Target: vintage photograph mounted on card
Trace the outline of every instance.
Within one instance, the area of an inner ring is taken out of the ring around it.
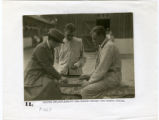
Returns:
[[[60,14],[38,15],[23,15],[23,36],[24,70],[24,100],[27,101],[50,100],[62,100],[85,99],[102,99],[125,98],[134,98],[135,96],[134,62],[133,29],[133,13],[102,13],[97,14]]]

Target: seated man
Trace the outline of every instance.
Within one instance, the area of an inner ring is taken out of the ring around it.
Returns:
[[[84,88],[81,91],[82,99],[102,99],[104,96],[106,92],[110,87],[114,87],[119,85],[121,80],[121,64],[119,52],[118,50],[112,41],[105,38],[105,31],[104,27],[100,26],[97,26],[93,28],[91,34],[93,42],[98,46],[99,45],[98,53],[96,62],[96,66],[95,70],[91,75],[89,80],[84,82],[83,84]]]
[[[70,23],[65,26],[64,33],[65,37],[63,41],[65,43],[60,46],[61,47],[56,48],[55,57],[56,55],[56,61],[59,65],[59,72],[64,75],[81,75],[82,73],[82,67],[85,61],[85,59],[83,53],[83,48],[82,39],[75,37],[74,36],[75,28],[74,24]]]
[[[109,29],[107,29],[106,32],[106,39],[111,40],[112,40],[113,43],[114,41],[114,37],[112,31]]]
[[[48,100],[61,99],[61,94],[58,85],[57,80],[61,79],[65,79],[53,68],[54,52],[54,48],[59,46],[62,41],[64,37],[62,33],[58,30],[56,29],[50,29],[49,33],[48,34],[48,40],[44,42],[39,44],[34,50],[31,57],[29,62],[25,70],[24,77],[24,99],[27,100]]]

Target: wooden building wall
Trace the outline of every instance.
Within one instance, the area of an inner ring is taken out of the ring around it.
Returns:
[[[109,19],[110,21],[110,29],[112,30],[113,34],[115,37],[115,43],[119,49],[121,54],[132,54],[133,52],[133,17],[132,13],[116,13],[114,14],[78,14],[72,15],[74,14],[64,15],[45,15],[39,16],[46,19],[51,22],[52,19],[56,18],[57,20],[57,24],[53,25],[47,24],[28,17],[26,16],[27,17],[23,19],[24,31],[24,37],[28,37],[28,35],[27,31],[33,34],[32,30],[26,30],[26,26],[31,25],[29,26],[34,26],[40,29],[40,36],[42,36],[46,33],[49,28],[51,28],[55,27],[63,31],[64,27],[67,23],[74,23],[76,27],[76,36],[80,37],[83,39],[84,47],[85,51],[90,51],[90,52],[95,50],[95,46],[94,48],[92,42],[89,32],[90,34],[90,30],[96,25],[96,21],[100,19]],[[31,39],[29,38],[25,38],[24,41],[24,47],[27,47],[31,45]]]
[[[113,33],[116,38],[133,38],[133,15],[130,13],[126,13],[128,14],[122,13],[124,14],[111,14],[110,17],[110,29],[111,29]]]
[[[74,23],[76,27],[76,36],[82,36],[89,35],[90,30],[96,25],[96,20],[99,19],[110,19],[110,29],[111,29],[113,33],[116,38],[133,38],[133,17],[132,13],[114,13],[110,14],[78,14],[72,15],[74,14],[56,15],[44,15],[43,17],[47,19],[57,18],[58,21],[56,27],[62,31],[63,31],[64,27],[67,23]]]
[[[78,14],[74,15],[70,14],[72,15],[58,15],[48,16],[44,16],[44,17],[49,19],[53,18],[57,18],[58,20],[56,27],[57,28],[61,30],[62,31],[64,30],[64,26],[68,23],[74,23],[76,27],[76,36],[88,35],[89,32],[94,25],[95,27],[95,23],[96,15],[86,15]],[[88,23],[90,24],[87,24]]]

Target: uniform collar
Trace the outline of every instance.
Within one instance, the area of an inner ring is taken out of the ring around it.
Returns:
[[[48,40],[47,39],[46,43],[49,49],[51,49],[51,47]]]
[[[48,42],[48,40],[46,40],[43,44],[43,45],[46,49],[51,50],[51,47],[48,46],[50,46]]]
[[[110,40],[105,39],[101,45],[100,46],[102,49],[105,45],[105,44]]]
[[[67,38],[64,38],[63,41],[64,43],[68,43],[73,41],[74,40],[74,36],[71,41],[67,40]]]

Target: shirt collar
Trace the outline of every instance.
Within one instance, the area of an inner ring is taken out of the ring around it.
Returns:
[[[49,49],[51,49],[51,47],[48,40],[46,42]]]
[[[63,41],[64,43],[68,43],[72,41],[73,41],[74,37],[73,37],[71,41],[67,40],[67,38],[64,38]]]
[[[110,40],[105,39],[101,45],[100,46],[101,48],[105,47],[103,46]]]

